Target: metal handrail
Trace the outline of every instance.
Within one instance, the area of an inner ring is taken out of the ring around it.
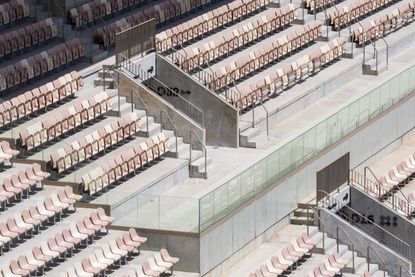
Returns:
[[[337,253],[339,253],[339,230],[340,230],[345,234],[347,239],[349,240],[351,244],[352,258],[352,262],[353,272],[351,273],[355,273],[355,257],[354,244],[352,240],[348,234],[347,233],[342,226],[337,226],[336,231],[336,239],[337,249]]]
[[[147,135],[149,135],[149,131],[148,114],[148,107],[147,105],[141,96],[139,91],[135,89],[132,89],[131,92],[131,104],[132,102],[131,109],[132,113],[134,110],[134,102],[133,93],[135,92],[139,98],[140,100],[143,104],[145,108],[144,111],[145,111],[146,121],[146,131]]]
[[[367,180],[366,172],[367,168],[369,171],[375,179],[378,186],[381,187],[379,179],[378,179],[372,170],[369,166],[365,166],[364,169],[364,179],[365,185]],[[399,186],[394,186],[394,188],[396,188],[407,202],[409,202],[409,201],[406,195],[400,190]]]
[[[186,114],[190,113],[190,117],[201,127],[204,128],[204,124],[205,116],[204,111],[200,109],[192,103],[182,96],[163,83],[158,79],[154,76],[152,76],[152,80],[153,80],[162,86],[166,89],[176,97],[177,97],[186,105],[190,107],[191,111],[187,112],[185,108],[181,108],[177,105],[172,104],[180,110]],[[122,57],[126,59],[126,60],[121,63],[122,68],[123,67],[130,72],[134,74],[130,69],[126,67],[124,62],[126,62],[130,65],[138,66],[131,62],[131,60],[122,55]],[[155,93],[157,93],[157,89],[148,82],[144,83],[151,87]],[[135,76],[140,79],[143,82],[147,81],[142,78],[142,76]],[[196,119],[192,116],[191,115],[193,115],[201,118],[197,119]],[[196,114],[192,113],[192,110],[196,110]]]
[[[232,90],[232,88],[229,88],[226,84],[226,87],[230,90],[232,94],[236,94],[237,98],[237,101],[240,101],[241,99],[241,95],[242,95],[239,89],[235,83],[234,79],[232,82],[233,86],[236,90],[237,91]]]
[[[103,65],[103,91],[105,91],[106,83],[106,72],[108,72],[110,74],[118,89],[118,94],[117,92],[118,98],[118,111],[121,115],[120,104],[120,86],[118,81],[114,74],[110,71],[111,67],[113,70],[116,70],[116,67]]]
[[[267,136],[269,136],[269,114],[268,110],[265,106],[263,102],[263,99],[261,95],[260,106],[262,106],[266,113],[266,124],[267,132]]]
[[[363,65],[365,65],[366,49],[366,36],[364,32],[364,28],[359,19],[357,18],[355,18],[355,21],[358,23],[362,30],[363,44],[363,60],[362,58]],[[369,41],[372,45],[374,49],[375,53],[376,61],[376,70],[377,72],[378,64],[378,53],[375,42],[371,39],[373,38],[368,37]]]
[[[388,69],[389,61],[389,46],[383,35],[383,33],[381,37],[380,37],[384,42],[386,46],[386,69]]]
[[[192,165],[192,142],[193,138],[196,138],[198,142],[201,146],[204,153],[204,157],[205,163],[204,162],[205,172],[205,179],[207,179],[207,150],[205,146],[202,142],[201,140],[196,133],[192,130],[190,130],[190,140],[189,147],[190,151],[189,156],[189,171]]]
[[[325,236],[326,232],[324,231],[325,229],[325,225],[322,219],[321,218],[312,206],[307,206],[306,211],[307,209],[307,225],[306,223],[307,236],[311,235],[310,234],[309,229],[309,212],[310,208],[311,210],[316,217],[317,217],[319,224],[321,224],[322,240],[322,245],[323,253],[324,255],[326,250],[325,247]],[[307,204],[310,202],[306,203]]]
[[[363,185],[359,183],[359,181],[352,179],[355,182],[361,186],[363,186],[363,190],[366,194],[368,189],[367,186],[367,182],[371,182],[376,188],[378,193],[378,197],[380,201],[382,199],[382,195],[388,195],[387,199],[392,198],[391,202],[387,200],[386,201],[392,205],[392,210],[396,210],[398,209],[395,205],[395,198],[399,201],[405,201],[407,210],[406,211],[399,207],[399,210],[405,213],[409,217],[407,218],[412,218],[412,214],[410,210],[415,211],[415,206],[411,204],[407,196],[400,190],[399,186],[394,186],[404,198],[404,200],[402,200],[397,196],[394,194],[389,195],[387,190],[382,187],[379,182],[377,178],[374,174],[368,166],[367,169],[369,169],[376,181],[377,182],[374,182],[366,177],[367,176],[363,176],[364,181]],[[357,175],[361,176],[361,174],[355,171],[351,170],[351,174]]]
[[[368,245],[367,248],[367,269],[370,273],[370,249],[372,249],[373,253],[375,253],[378,258],[381,262],[383,266],[383,276],[386,277],[386,265],[384,261],[376,250],[370,245]]]
[[[412,276],[411,272],[408,270],[406,266],[401,264],[400,266],[399,273],[399,277],[402,277],[402,268],[408,273],[410,277]]]
[[[387,234],[396,240],[407,248],[408,252],[408,254],[407,252],[409,259],[411,256],[410,245],[393,234],[380,226],[368,218],[352,208],[346,205],[343,207],[347,207],[347,209],[348,209],[359,216],[359,217],[363,218],[369,222],[371,222],[371,224],[370,225],[380,229],[383,233]],[[318,190],[317,192],[322,192],[326,194],[326,198],[329,199],[329,202],[328,203],[330,207],[330,200],[334,201],[334,202],[339,203],[339,201],[326,192],[322,190]],[[322,202],[325,204],[328,204],[324,202]]]
[[[173,130],[175,138],[175,151],[177,157],[178,153],[178,142],[177,127],[174,122],[166,111],[162,110],[160,112],[160,132],[163,132],[163,114],[167,115],[168,120],[169,120],[173,127]]]

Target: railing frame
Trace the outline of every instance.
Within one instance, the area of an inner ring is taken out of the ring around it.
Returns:
[[[164,114],[166,115],[168,120],[172,125],[175,138],[175,154],[177,158],[178,156],[178,134],[177,127],[174,122],[166,111],[162,110],[160,112],[160,132],[162,133],[164,129],[168,130],[168,128],[164,128],[163,117],[163,113]]]
[[[376,250],[370,245],[368,245],[367,248],[367,271],[370,272],[370,251],[371,249],[373,254],[374,252],[380,261],[383,267],[383,277],[386,277],[386,265],[384,261]]]
[[[138,98],[143,104],[145,108],[144,108],[146,119],[146,131],[147,135],[149,135],[149,131],[148,114],[148,107],[147,105],[141,96],[139,91],[135,89],[132,89],[131,92],[131,111],[134,112],[135,108],[134,110],[135,105],[134,100],[134,94],[135,92],[138,97]]]
[[[204,176],[206,180],[207,178],[207,172],[208,174],[207,167],[207,151],[206,147],[196,133],[192,130],[190,130],[190,134],[189,149],[189,171],[190,169],[193,161],[192,158],[192,143],[194,138],[196,138],[197,142],[201,145],[203,153],[204,153],[204,158],[205,164],[204,162],[205,172]]]

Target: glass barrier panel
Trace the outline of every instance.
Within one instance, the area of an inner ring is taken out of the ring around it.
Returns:
[[[370,94],[367,94],[359,99],[359,110],[360,112],[359,117],[359,121],[358,123],[359,127],[369,121],[370,107]]]
[[[359,101],[355,101],[349,105],[349,116],[348,133],[350,133],[352,132],[359,127]]]
[[[323,121],[315,127],[316,131],[316,151],[319,152],[325,148],[326,148],[327,144],[327,127],[326,129],[327,122],[325,121]]]
[[[228,193],[227,192],[228,198],[228,210],[232,210],[238,207],[240,203],[241,197],[241,175],[238,175],[227,183],[227,187]]]
[[[254,165],[255,177],[255,191],[261,191],[267,187],[267,163],[266,165],[267,160],[265,159],[264,159]]]
[[[303,134],[304,140],[304,150],[303,154],[304,156],[304,160],[307,160],[312,157],[316,154],[316,128],[312,128]]]
[[[401,99],[409,93],[410,89],[410,75],[411,71],[409,70],[404,71],[399,77],[400,89],[399,100]]]
[[[214,223],[222,218],[227,214],[228,210],[227,196],[228,182],[222,186],[216,189],[213,194],[214,216]]]
[[[382,112],[386,109],[390,107],[392,104],[392,100],[390,88],[390,84],[391,83],[387,82],[380,87],[380,102],[382,107],[381,110]]]
[[[327,127],[326,136],[327,146],[329,146],[336,142],[338,140],[339,136],[338,114],[335,114],[331,116],[326,120],[326,129]]]
[[[411,67],[409,71],[410,71],[410,92],[411,94],[413,89],[414,91],[415,86],[415,67]]]
[[[389,82],[389,86],[391,93],[391,98],[392,104],[393,104],[397,103],[400,99],[401,91],[402,88],[400,86],[400,76],[396,76]]]
[[[213,196],[213,192],[211,192],[200,199],[200,208],[199,206],[200,212],[200,231],[204,230],[215,222],[214,219],[214,209]]]
[[[277,150],[266,158],[268,178],[268,185],[271,185],[277,181],[280,177],[279,175],[280,171],[280,160],[279,162],[280,157],[279,157],[280,152],[281,151]]]
[[[244,171],[241,175],[241,201],[244,202],[254,197],[255,193],[255,168],[251,166],[248,170]]]
[[[371,119],[377,116],[381,111],[381,106],[382,106],[380,102],[380,90],[381,89],[377,88],[369,94],[370,108],[370,119]]]
[[[285,145],[280,149],[280,176],[282,177],[286,175],[290,172],[291,168],[291,144],[289,143]]]
[[[291,159],[292,169],[296,168],[299,165],[303,163],[304,155],[304,135],[301,135],[295,139],[291,142]]]
[[[170,230],[188,232],[199,232],[199,214],[195,211],[198,211],[199,207],[199,200],[192,198],[177,197],[163,196],[163,195],[159,197],[159,210],[160,214],[155,216],[159,218],[159,228],[165,230]]]

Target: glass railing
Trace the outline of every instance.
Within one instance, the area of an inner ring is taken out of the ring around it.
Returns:
[[[408,95],[412,93],[415,88],[415,66],[406,70],[350,104],[289,142],[244,170],[201,198],[187,198],[181,197],[139,194],[129,198],[112,209],[112,213],[117,219],[115,224],[175,231],[192,232],[201,232],[235,210],[250,199],[278,181],[307,161],[321,153],[325,149],[335,143]]]
[[[247,169],[231,179],[216,189],[203,196],[200,200],[199,208],[200,232],[204,230],[225,216],[229,214],[244,203],[291,172],[303,163],[318,155],[321,151],[335,143],[408,95],[412,93],[415,88],[415,65],[401,73],[352,103],[278,149]]]
[[[199,207],[199,199],[193,198],[178,197],[172,196],[154,195],[142,193],[129,198],[130,193],[126,193],[121,197],[117,197],[122,203],[108,203],[117,206],[112,209],[111,215],[117,219],[112,223],[116,225],[131,226],[144,228],[164,230],[188,232],[199,233],[199,217],[198,213]],[[109,202],[116,201],[113,198]],[[112,194],[110,192],[106,194]]]

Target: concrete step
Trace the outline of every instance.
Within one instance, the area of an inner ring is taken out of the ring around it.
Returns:
[[[104,86],[109,89],[114,89],[116,85],[114,80],[111,78],[106,78],[105,81],[101,78],[97,78],[93,80],[94,86]]]
[[[307,209],[296,208],[298,209],[294,210],[294,216],[297,217],[307,217],[307,214],[309,218],[313,218],[314,220],[314,213],[309,211],[307,213]]]
[[[205,160],[204,155],[202,155],[202,156],[195,160],[192,158],[193,160],[190,167],[190,177],[195,178],[203,178],[207,179],[208,168],[212,163],[212,158],[207,158],[205,163]],[[205,164],[206,166],[206,171],[205,168]],[[193,156],[193,151],[192,154]]]
[[[252,139],[257,136],[261,133],[261,130],[258,128],[249,128],[241,133],[240,136],[240,147],[252,148],[256,148],[256,144]]]
[[[298,216],[290,219],[290,223],[296,225],[314,225],[315,223],[313,218],[308,218],[304,216]]]
[[[176,138],[174,135],[174,131],[168,130],[163,130],[167,139],[168,146],[170,150],[167,154],[170,157],[178,158],[178,152],[179,152],[185,147],[187,147],[183,140],[183,137],[177,137],[177,141]],[[176,140],[177,142],[177,149],[176,146]]]

